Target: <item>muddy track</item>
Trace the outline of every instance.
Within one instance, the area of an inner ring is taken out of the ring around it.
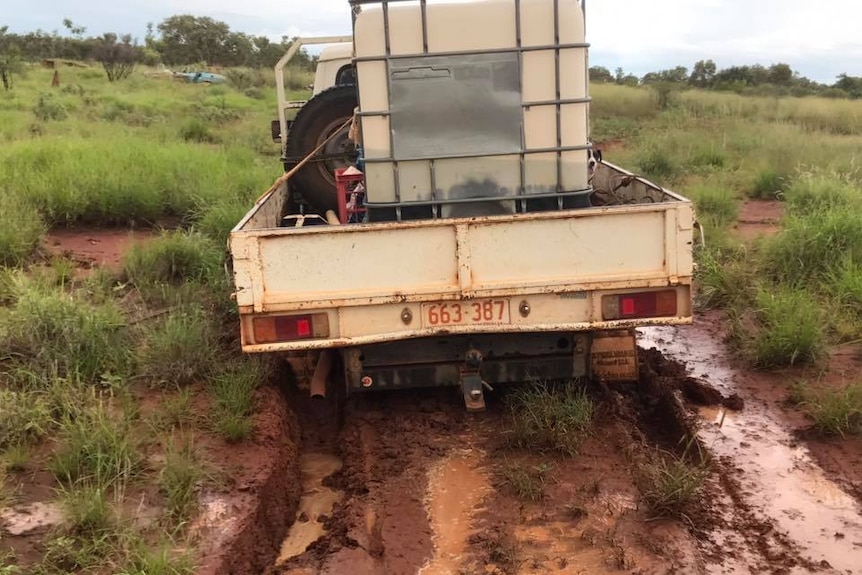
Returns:
[[[590,385],[589,392],[596,404],[593,431],[574,458],[512,449],[506,440],[510,425],[505,392],[495,394],[483,414],[466,414],[456,389],[437,389],[312,400],[296,385],[288,398],[299,417],[304,496],[279,558],[265,571],[270,575],[351,574],[429,575],[471,573],[855,573],[862,570],[862,533],[858,505],[830,483],[828,496],[793,492],[794,470],[810,474],[819,469],[785,436],[776,435],[757,403],[727,381],[693,376],[706,361],[666,344],[671,332],[647,333],[642,342],[641,379],[637,385]],[[643,503],[641,470],[659,454],[675,454],[706,465],[709,472],[698,500],[674,517],[659,517]],[[541,472],[542,494],[534,501],[518,497],[503,469],[514,465]],[[796,450],[785,466],[780,463],[786,449]]]

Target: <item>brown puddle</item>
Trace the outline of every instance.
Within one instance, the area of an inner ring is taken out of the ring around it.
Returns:
[[[430,470],[426,504],[434,534],[434,554],[427,564],[419,570],[418,575],[448,575],[457,573],[467,549],[467,541],[473,531],[471,524],[473,516],[484,498],[490,491],[490,484],[486,472],[477,464],[484,456],[474,451],[456,453],[444,458]]]
[[[309,546],[326,533],[320,518],[330,515],[335,505],[342,498],[342,493],[323,486],[323,480],[340,469],[343,462],[335,455],[312,453],[301,456],[300,463],[303,489],[299,505],[298,515],[282,545],[276,564],[281,564],[304,553]]]
[[[767,405],[747,400],[745,409],[740,412],[727,412],[722,409],[706,408],[699,412],[707,423],[700,431],[701,438],[707,447],[720,458],[726,458],[739,473],[742,493],[748,504],[771,520],[813,562],[849,573],[859,573],[862,565],[862,518],[858,504],[817,466],[806,447],[798,444]],[[688,327],[658,327],[641,330],[640,345],[645,348],[655,347],[668,356],[686,363],[697,377],[707,373],[710,383],[725,394],[739,392],[735,382],[740,375],[730,367],[730,361],[719,342],[696,326]]]

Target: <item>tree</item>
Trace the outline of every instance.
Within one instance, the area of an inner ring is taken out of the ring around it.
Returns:
[[[117,34],[108,33],[103,36],[101,41],[94,50],[92,58],[101,63],[110,82],[125,78],[130,75],[141,58],[141,52],[138,47],[131,44],[131,35],[125,35],[121,42],[117,42]]]
[[[191,64],[198,62],[228,65],[232,63],[230,55],[230,30],[227,24],[208,17],[197,17],[190,15],[176,15],[168,18],[158,25],[158,29],[161,34],[161,38],[158,42],[158,49],[165,63],[171,65]]]
[[[616,79],[607,68],[599,66],[589,67],[589,76],[590,82],[599,83],[613,83]]]
[[[792,69],[788,64],[782,63],[778,63],[769,67],[767,74],[768,82],[776,85],[787,86],[791,84],[794,78],[794,73]]]
[[[76,38],[81,39],[86,31],[86,27],[81,26],[77,26],[68,18],[63,18],[63,26]]]
[[[702,88],[710,87],[714,80],[717,68],[715,62],[711,59],[706,61],[702,60],[698,61],[694,66],[688,80],[691,85]]]
[[[856,77],[850,76],[845,73],[838,75],[838,80],[832,87],[842,90],[848,94],[851,98],[855,99],[862,98],[862,77]]]
[[[13,85],[13,75],[20,74],[23,70],[23,64],[19,48],[12,41],[13,38],[8,34],[8,26],[2,26],[0,29],[0,79],[5,90],[11,90]]]

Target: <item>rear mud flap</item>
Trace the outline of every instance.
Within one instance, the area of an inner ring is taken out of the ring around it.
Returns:
[[[636,339],[634,330],[621,331],[598,332],[593,335],[590,353],[591,363],[591,372],[594,377],[602,381],[638,381],[638,364]]]

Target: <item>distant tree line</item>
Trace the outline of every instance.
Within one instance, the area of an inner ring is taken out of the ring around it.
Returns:
[[[76,24],[67,18],[62,21],[67,33],[62,35],[57,31],[47,32],[40,30],[23,34],[9,33],[8,26],[0,26],[0,79],[10,89],[12,75],[17,74],[22,62],[50,59],[93,60],[102,63],[111,81],[127,76],[138,63],[154,66],[160,64],[175,67],[198,65],[233,67],[271,68],[284,55],[292,40],[284,35],[278,43],[264,36],[254,36],[232,31],[226,23],[211,18],[188,15],[174,15],[155,25],[149,22],[143,44],[129,34],[121,35],[110,33],[99,36],[87,36],[85,27]],[[306,69],[313,69],[315,63],[313,58],[301,51],[291,64]]]
[[[703,89],[729,91],[759,95],[791,95],[796,96],[817,95],[836,98],[862,98],[862,77],[854,77],[843,74],[839,75],[836,82],[831,85],[818,83],[802,76],[785,63],[777,63],[767,67],[758,64],[747,66],[734,66],[719,70],[712,59],[698,61],[690,70],[684,66],[647,73],[642,78],[624,72],[622,68],[617,68],[613,73],[605,67],[595,66],[589,69],[590,82],[599,83],[611,83],[634,86],[641,85],[651,85],[663,90],[681,87],[694,87]]]

